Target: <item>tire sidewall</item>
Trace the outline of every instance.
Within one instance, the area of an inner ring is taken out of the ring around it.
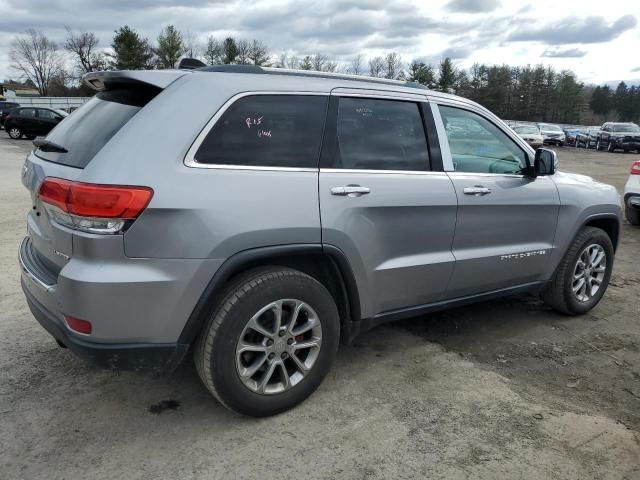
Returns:
[[[611,277],[614,260],[614,252],[612,243],[607,234],[603,231],[594,230],[580,245],[576,252],[568,262],[568,267],[563,283],[565,300],[573,313],[578,314],[582,314],[587,312],[593,308],[599,302],[606,291]],[[606,271],[602,282],[601,287],[594,297],[590,298],[587,302],[580,302],[575,296],[572,289],[573,275],[578,260],[581,254],[586,247],[592,244],[598,244],[603,247],[606,255]]]
[[[13,139],[19,139],[21,138],[23,134],[21,130],[19,128],[15,127],[12,127],[7,130],[8,135]],[[13,129],[18,131],[18,134],[16,135],[12,134]]]
[[[339,345],[339,318],[337,309],[330,294],[319,282],[304,274],[264,281],[245,295],[228,310],[213,341],[212,349],[211,366],[212,381],[218,394],[224,403],[237,412],[254,416],[263,416],[275,414],[291,408],[305,399],[318,387],[330,369]],[[251,317],[266,305],[276,300],[289,298],[301,300],[311,306],[317,314],[322,326],[322,342],[319,355],[312,369],[299,384],[280,394],[262,395],[252,391],[242,383],[236,368],[236,346],[241,334]]]

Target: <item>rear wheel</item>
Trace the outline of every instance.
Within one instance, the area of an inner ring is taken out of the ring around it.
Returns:
[[[614,254],[612,242],[607,234],[601,229],[593,227],[585,227],[578,234],[560,264],[553,278],[542,292],[542,297],[545,302],[558,312],[569,315],[577,315],[586,313],[598,303],[604,294],[610,279]]]
[[[289,409],[301,402],[316,390],[330,369],[336,354],[339,342],[339,318],[336,306],[331,295],[323,285],[313,278],[301,272],[287,268],[272,267],[253,270],[235,280],[220,300],[194,350],[194,358],[199,375],[210,392],[226,407],[239,413],[254,416],[269,416]]]
[[[13,139],[19,139],[22,137],[23,133],[18,127],[10,127],[7,131],[8,135]]]

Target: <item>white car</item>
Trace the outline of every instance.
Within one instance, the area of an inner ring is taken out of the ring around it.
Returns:
[[[513,129],[517,134],[531,146],[535,149],[543,146],[544,140],[542,135],[538,127],[534,125],[520,125],[518,126],[514,126]]]
[[[625,187],[624,192],[625,214],[628,221],[633,225],[640,226],[640,160],[634,161],[631,166],[630,175]]]
[[[559,146],[563,146],[566,141],[566,137],[564,132],[558,125],[543,123],[537,123],[538,126],[543,137],[544,144],[554,144]]]

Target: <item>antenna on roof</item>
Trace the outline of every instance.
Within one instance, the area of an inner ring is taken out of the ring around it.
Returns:
[[[178,69],[185,69],[190,70],[199,68],[206,67],[205,63],[197,59],[193,58],[183,58],[182,60],[181,58],[179,65],[178,64]]]

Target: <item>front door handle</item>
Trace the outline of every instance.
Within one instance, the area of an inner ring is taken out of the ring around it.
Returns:
[[[371,190],[367,187],[363,187],[358,185],[348,185],[346,186],[339,186],[331,188],[331,194],[333,195],[354,197],[358,197],[362,195],[369,194]]]
[[[465,187],[463,190],[464,194],[466,195],[483,196],[491,193],[491,189],[486,187],[480,186],[476,186],[472,187]]]

